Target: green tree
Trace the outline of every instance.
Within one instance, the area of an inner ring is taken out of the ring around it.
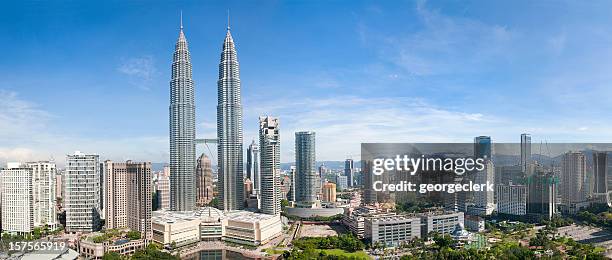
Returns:
[[[127,238],[129,238],[131,240],[136,240],[141,238],[141,236],[140,232],[132,230],[130,230],[127,234]]]
[[[109,251],[105,253],[102,258],[104,260],[120,260],[122,258],[121,255],[115,252],[113,252]]]

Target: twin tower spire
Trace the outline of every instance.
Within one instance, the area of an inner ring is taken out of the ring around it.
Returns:
[[[195,179],[196,170],[195,141],[195,112],[194,87],[190,54],[186,38],[183,29],[183,20],[181,11],[179,37],[175,46],[172,67],[172,77],[170,83],[170,100],[169,113],[170,135],[170,178],[171,190],[170,203],[171,210],[178,211],[186,211],[195,209],[196,194]],[[217,118],[218,166],[219,181],[218,181],[220,205],[224,211],[243,209],[244,194],[243,161],[243,127],[241,99],[241,86],[237,54],[230,30],[229,12],[228,11],[227,33],[223,43],[219,66]]]

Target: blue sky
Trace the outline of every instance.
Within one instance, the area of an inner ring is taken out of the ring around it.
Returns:
[[[231,9],[231,25],[240,60],[244,113],[245,144],[256,137],[258,115],[279,116],[281,121],[282,162],[293,161],[293,138],[295,130],[317,131],[317,155],[319,160],[341,160],[347,157],[358,158],[360,142],[470,142],[476,135],[491,135],[494,141],[517,142],[522,131],[531,133],[535,142],[612,142],[612,21],[609,17],[610,1],[195,1],[176,2],[122,1],[12,1],[4,4],[0,12],[0,108],[0,161],[55,159],[61,162],[66,154],[76,150],[100,154],[103,159],[163,162],[168,159],[168,102],[171,56],[178,33],[179,13],[183,9],[185,30],[190,45],[196,89],[197,136],[210,138],[215,136],[216,86],[219,56],[225,32],[227,10]]]

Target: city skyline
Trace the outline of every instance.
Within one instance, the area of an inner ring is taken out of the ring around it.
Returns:
[[[19,22],[21,26],[3,27],[9,40],[2,43],[8,57],[0,62],[0,116],[8,123],[0,125],[0,162],[46,160],[53,156],[61,166],[63,156],[75,150],[94,152],[108,159],[165,162],[169,156],[166,121],[161,119],[166,113],[169,48],[175,40],[179,13],[183,9],[194,52],[197,109],[196,130],[197,138],[212,138],[215,132],[215,66],[219,43],[226,21],[226,9],[231,9],[233,27],[241,53],[245,117],[245,143],[257,138],[257,117],[263,114],[276,114],[284,123],[282,162],[293,162],[293,132],[310,130],[318,132],[318,157],[322,160],[342,160],[358,152],[359,142],[404,141],[469,141],[476,135],[488,135],[501,142],[516,140],[516,134],[526,132],[549,141],[610,141],[609,105],[596,97],[608,94],[606,72],[612,45],[606,35],[605,2],[580,5],[578,9],[591,14],[589,20],[573,9],[576,3],[538,4],[522,3],[512,7],[479,3],[458,7],[451,3],[418,1],[373,4],[360,2],[350,7],[332,3],[326,11],[316,5],[267,2],[261,6],[208,3],[162,4],[141,16],[134,15],[145,7],[133,3],[117,13],[107,5],[67,5],[41,4],[29,9],[19,5],[7,7],[2,19]],[[101,128],[98,123],[127,110],[132,122],[117,118],[125,127],[115,129]],[[530,11],[514,17],[489,15],[521,6],[531,6]],[[564,14],[567,20],[538,18],[536,14],[543,10]],[[115,102],[111,107],[102,101],[107,99],[130,100],[147,105],[141,107]],[[289,11],[304,8],[318,11],[315,16],[300,11],[292,18]],[[523,74],[526,65],[534,62],[528,56],[539,58],[528,74]],[[264,102],[271,91],[278,95],[277,103]],[[265,11],[269,18],[248,14],[251,9]],[[103,16],[86,16],[94,10],[100,11]],[[103,43],[105,49],[93,55],[91,49],[100,49]],[[36,19],[30,19],[37,10],[43,14]],[[467,68],[460,68],[461,60],[467,60]],[[385,42],[391,47],[377,50]],[[530,28],[530,23],[538,23],[538,28]],[[40,22],[48,22],[49,26],[38,26]],[[583,46],[580,51],[572,49],[577,45]],[[111,40],[122,44],[104,44]],[[81,98],[73,98],[78,89]],[[337,138],[341,130],[346,138]],[[58,31],[69,26],[74,30]],[[151,127],[142,127],[144,121]],[[477,128],[479,132],[465,130]]]

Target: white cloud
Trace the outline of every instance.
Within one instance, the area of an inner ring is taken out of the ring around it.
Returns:
[[[121,73],[131,77],[131,83],[141,89],[145,90],[149,90],[151,88],[149,86],[156,72],[157,72],[155,66],[153,58],[150,56],[143,56],[140,57],[124,59],[121,64],[117,69]]]

